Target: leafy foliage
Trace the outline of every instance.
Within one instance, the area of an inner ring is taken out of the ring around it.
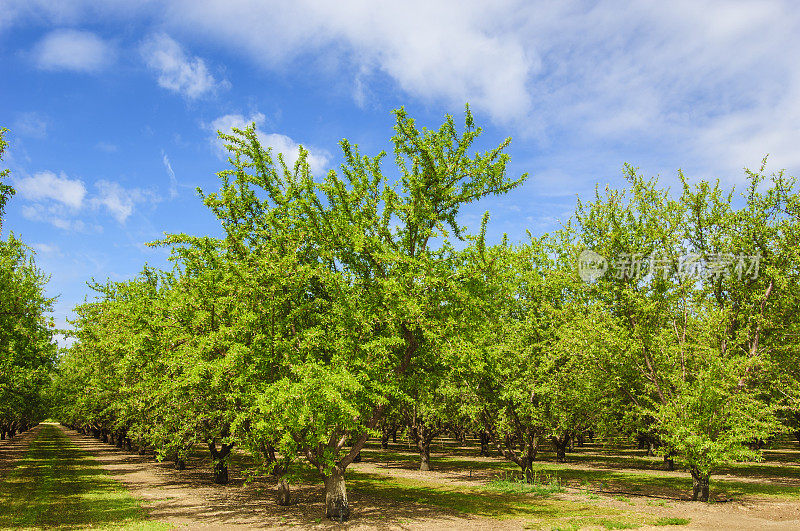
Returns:
[[[34,425],[45,416],[48,407],[45,391],[48,387],[55,359],[54,326],[52,319],[46,315],[52,310],[54,299],[45,296],[43,289],[49,278],[36,266],[31,249],[11,233],[6,240],[0,240],[0,434],[4,437]],[[0,171],[0,229],[2,225],[4,206],[14,193],[14,188],[2,182],[9,174],[8,169]],[[7,146],[4,136],[6,129],[0,129],[0,162]]]

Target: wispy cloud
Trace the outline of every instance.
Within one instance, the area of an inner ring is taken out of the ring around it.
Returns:
[[[177,198],[178,194],[178,183],[175,174],[173,170],[169,159],[166,153],[162,149],[162,161],[164,165],[170,180],[169,194],[171,199]]]
[[[720,0],[628,3],[617,0],[566,0],[562,2],[413,0],[397,6],[353,0],[331,3],[301,0],[290,5],[270,2],[207,0],[175,0],[169,3],[109,4],[102,11],[127,19],[158,19],[168,31],[187,32],[249,58],[257,66],[280,74],[301,67],[310,75],[324,77],[363,108],[388,92],[399,91],[405,101],[433,104],[457,113],[466,100],[496,123],[536,140],[539,148],[553,152],[588,153],[616,168],[625,159],[649,157],[663,168],[692,167],[699,170],[735,172],[769,152],[775,165],[800,170],[800,153],[793,144],[800,134],[800,55],[786,52],[800,47],[800,21],[793,1],[777,0],[731,2]],[[165,87],[186,96],[206,94],[216,82],[204,60],[189,55],[172,39],[163,35],[150,38],[148,61]],[[9,2],[12,21],[41,12],[47,20],[67,20],[74,24],[89,19],[99,8],[75,2],[67,9],[19,0]]]
[[[158,197],[151,192],[137,188],[125,188],[115,182],[104,180],[100,180],[95,183],[98,193],[91,201],[94,206],[103,208],[122,225],[133,213],[137,204],[149,202],[158,202]]]
[[[36,203],[24,205],[21,210],[23,217],[32,221],[49,223],[57,228],[67,231],[74,232],[88,232],[90,228],[98,232],[102,231],[102,227],[88,225],[82,220],[77,218],[78,212],[74,210],[67,210],[63,205],[52,203]]]
[[[109,65],[114,61],[115,53],[114,48],[108,43],[93,33],[89,32],[70,29],[60,29],[50,33],[41,40],[33,49],[33,57],[38,68],[45,70],[64,70],[82,72],[93,72],[101,70]]]
[[[220,158],[224,158],[227,153],[224,147],[224,141],[217,136],[216,132],[230,133],[233,128],[243,129],[253,123],[259,128],[266,123],[266,115],[256,112],[247,117],[241,114],[228,114],[218,118],[205,127],[214,133],[211,140],[217,151]],[[277,162],[277,154],[282,154],[286,164],[291,169],[298,160],[300,144],[296,142],[291,138],[285,135],[275,133],[269,134],[257,131],[257,136],[263,148],[270,148]],[[312,174],[319,175],[324,171],[330,160],[330,155],[326,150],[306,145],[302,146],[308,151],[307,160]]]
[[[40,243],[34,243],[30,246],[38,253],[52,255],[60,255],[61,253],[59,246],[54,244]]]
[[[39,139],[43,138],[47,135],[48,121],[44,116],[36,112],[26,112],[20,114],[15,121],[13,127],[14,130],[21,135]]]
[[[142,56],[148,67],[157,73],[159,86],[180,94],[189,99],[195,99],[228,85],[227,81],[217,81],[211,74],[202,58],[188,56],[183,49],[180,44],[165,34],[158,34],[150,37],[141,44],[140,51]]]
[[[118,146],[112,143],[101,141],[95,144],[95,148],[101,151],[108,153],[114,153],[118,151]]]

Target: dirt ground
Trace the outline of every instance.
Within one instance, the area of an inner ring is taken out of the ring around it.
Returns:
[[[531,518],[506,519],[502,520],[464,515],[429,506],[383,500],[362,492],[350,492],[352,516],[349,522],[341,524],[322,518],[324,493],[320,485],[292,486],[293,506],[279,507],[274,498],[274,485],[266,480],[255,480],[246,485],[240,474],[233,470],[230,484],[223,486],[213,485],[204,466],[176,472],[169,463],[156,463],[152,457],[140,456],[65,429],[66,433],[78,447],[94,456],[111,476],[123,483],[133,495],[142,499],[153,520],[170,523],[178,528],[229,529],[278,528],[288,526],[317,529],[411,529],[428,530],[465,529],[522,529],[531,524]],[[639,529],[729,529],[733,530],[800,529],[800,501],[752,498],[715,504],[669,500],[662,505],[653,505],[651,497],[629,496],[620,501],[610,496],[601,496],[589,502],[600,507],[608,507],[660,517],[690,518],[688,526],[643,527]],[[435,484],[470,487],[485,484],[486,477],[470,477],[462,472],[444,471],[422,472],[395,467],[387,468],[377,463],[363,462],[350,466],[358,471]],[[0,441],[0,472],[4,475],[39,430],[35,428],[9,441]],[[587,497],[576,490],[569,489],[566,493],[555,495],[557,499],[587,503]]]

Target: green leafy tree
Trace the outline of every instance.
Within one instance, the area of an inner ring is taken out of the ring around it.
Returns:
[[[220,135],[227,141],[232,169],[222,172],[221,192],[205,195],[205,202],[220,219],[226,233],[225,250],[243,279],[265,274],[268,262],[291,256],[291,269],[278,272],[264,290],[275,294],[284,282],[291,287],[278,297],[285,302],[274,315],[280,328],[263,347],[252,351],[258,366],[271,367],[274,376],[255,386],[249,408],[252,416],[239,424],[246,429],[247,421],[285,454],[300,452],[319,472],[326,484],[326,515],[343,520],[350,515],[343,474],[375,429],[390,399],[403,397],[408,389],[408,376],[426,354],[424,346],[441,332],[436,317],[450,290],[451,276],[449,234],[462,237],[463,229],[456,220],[462,206],[491,194],[504,193],[520,183],[505,176],[509,156],[503,153],[510,140],[485,153],[469,155],[468,150],[480,132],[467,109],[464,132],[458,132],[450,116],[439,130],[420,130],[402,109],[396,112],[394,147],[400,182],[393,183],[380,168],[384,153],[368,158],[346,140],[341,142],[344,160],[339,173],[331,170],[322,182],[315,181],[309,170],[304,149],[293,169],[260,145],[255,129],[236,130],[233,135]]]
[[[12,233],[4,240],[0,240],[0,437],[4,438],[37,423],[46,414],[48,405],[45,391],[49,386],[56,350],[53,319],[46,314],[52,311],[54,299],[46,296],[43,291],[49,277],[36,266],[32,251]],[[2,226],[6,203],[14,194],[14,188],[2,182],[9,176],[9,169],[0,171],[0,230]],[[0,129],[0,162],[8,145],[4,138],[6,129]]]
[[[765,394],[764,350],[756,348],[764,336],[764,302],[770,294],[769,280],[749,279],[741,286],[739,276],[714,269],[697,269],[698,264],[716,264],[711,260],[728,256],[737,251],[748,251],[733,244],[744,234],[751,234],[754,229],[770,233],[769,226],[753,227],[754,220],[763,220],[770,209],[749,199],[748,206],[738,210],[731,206],[731,195],[703,181],[692,187],[685,182],[682,197],[675,199],[654,180],[645,180],[632,167],[625,167],[630,190],[608,190],[589,204],[579,204],[576,218],[584,244],[609,260],[613,270],[593,283],[593,295],[606,304],[617,320],[616,331],[621,348],[607,350],[608,357],[597,362],[625,398],[632,414],[615,415],[626,429],[645,429],[663,443],[658,451],[683,463],[693,475],[693,499],[707,500],[709,477],[714,469],[731,460],[757,456],[747,449],[748,442],[776,431],[775,407]],[[752,302],[743,305],[729,303],[743,298]]]

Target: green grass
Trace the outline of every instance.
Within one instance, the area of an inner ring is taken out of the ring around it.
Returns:
[[[663,458],[643,456],[642,451],[626,447],[591,443],[568,454],[568,463],[553,463],[549,451],[541,451],[533,467],[535,472],[541,475],[558,475],[569,487],[580,487],[589,482],[594,489],[623,492],[628,494],[653,493],[679,499],[687,496],[691,491],[691,480],[688,473],[662,473]],[[712,496],[717,494],[730,498],[737,498],[744,495],[774,497],[788,499],[800,497],[800,491],[795,484],[780,480],[800,479],[800,451],[794,441],[780,441],[780,446],[764,450],[765,461],[758,463],[735,463],[720,469],[712,478]],[[498,458],[488,461],[479,461],[471,459],[478,454],[477,445],[467,449],[449,440],[444,445],[434,444],[434,450],[443,449],[448,455],[433,453],[432,464],[434,469],[444,471],[482,470],[496,476],[520,471],[518,466]],[[416,452],[405,450],[405,444],[390,444],[391,450],[379,450],[376,444],[363,451],[365,459],[411,469],[416,468],[419,458]],[[572,463],[595,467],[600,470],[582,470],[571,467]],[[742,479],[720,479],[722,473]],[[746,480],[752,478],[758,478],[767,481],[755,482]]]
[[[669,517],[663,517],[658,519],[654,523],[655,526],[682,525],[687,525],[691,520],[687,518]]]
[[[604,515],[613,516],[623,513],[619,509],[599,507],[591,504],[543,498],[522,492],[501,492],[482,487],[457,487],[425,481],[412,480],[354,471],[348,474],[348,490],[355,492],[362,492],[371,496],[381,498],[388,502],[411,503],[435,507],[460,513],[501,519],[520,517],[534,517],[538,519],[550,520],[565,517],[583,517],[595,515]]]
[[[497,481],[483,487],[459,487],[427,481],[413,480],[369,473],[351,472],[348,476],[348,490],[355,493],[359,492],[382,499],[386,505],[410,503],[434,507],[467,515],[481,516],[497,519],[522,518],[527,520],[526,529],[580,529],[586,527],[604,529],[630,529],[648,525],[684,525],[680,523],[671,524],[657,523],[663,520],[644,514],[598,505],[594,503],[556,499],[548,496],[554,492],[540,492],[534,486],[514,481]],[[551,485],[559,485],[556,480]]]
[[[566,490],[557,480],[543,481],[534,480],[531,484],[517,479],[513,480],[502,480],[498,479],[488,483],[485,488],[486,490],[504,493],[523,493],[544,496],[565,491]]]
[[[146,514],[139,501],[131,496],[122,485],[105,474],[96,462],[72,444],[59,428],[51,424],[43,424],[39,433],[19,462],[17,467],[0,482],[0,528],[105,528],[168,529],[168,525],[145,521]]]

